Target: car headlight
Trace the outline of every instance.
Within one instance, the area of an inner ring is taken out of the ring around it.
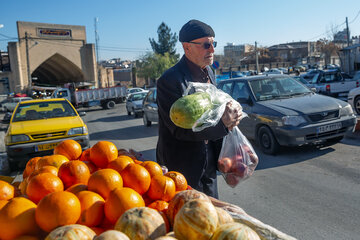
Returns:
[[[352,109],[350,105],[349,104],[344,107],[340,108],[340,116],[350,116],[354,114]]]
[[[27,135],[21,134],[17,135],[11,135],[10,142],[11,140],[11,143],[21,142],[25,142],[30,140],[30,139]]]
[[[69,130],[67,134],[70,135],[85,134],[87,133],[87,128],[85,127],[76,127],[78,128],[73,128]]]
[[[282,121],[284,125],[297,126],[301,124],[306,122],[306,120],[301,116],[284,116],[283,118],[282,116]]]

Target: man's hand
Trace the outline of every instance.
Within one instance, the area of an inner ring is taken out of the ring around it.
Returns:
[[[239,124],[242,115],[242,111],[240,108],[238,104],[232,104],[232,102],[231,101],[227,103],[226,106],[224,113],[221,119],[224,124],[229,130],[230,131],[236,126]]]

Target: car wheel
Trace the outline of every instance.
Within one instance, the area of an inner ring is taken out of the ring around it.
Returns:
[[[108,101],[106,104],[106,108],[108,109],[111,109],[115,107],[115,102],[111,100],[112,101]]]
[[[354,101],[354,108],[357,114],[360,115],[360,96],[357,96]]]
[[[151,121],[148,120],[146,115],[144,111],[143,116],[143,118],[144,126],[149,127],[151,126]]]
[[[269,154],[274,155],[279,151],[280,146],[270,128],[266,126],[261,126],[258,131],[257,136],[257,141],[261,149],[265,154]]]

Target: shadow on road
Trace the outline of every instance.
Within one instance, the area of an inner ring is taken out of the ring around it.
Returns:
[[[157,124],[152,124],[154,125],[150,127],[146,127],[142,125],[138,126],[134,126],[125,128],[114,129],[90,134],[90,139],[93,140],[103,140],[105,135],[107,139],[112,140],[127,140],[138,139],[157,136],[158,134],[158,129]],[[117,120],[120,117],[116,117]],[[127,116],[123,116],[121,117],[125,117]]]
[[[279,167],[294,164],[305,161],[325,155],[336,150],[330,146],[325,147],[321,146],[313,146],[291,147],[281,148],[280,154],[274,155],[267,155],[261,152],[261,151],[255,144],[253,146],[259,158],[259,162],[256,170],[258,170]]]

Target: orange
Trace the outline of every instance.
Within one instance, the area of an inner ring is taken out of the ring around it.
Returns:
[[[60,178],[50,173],[41,173],[36,175],[30,179],[27,185],[26,192],[30,200],[31,200],[35,203],[37,203],[44,197],[48,194],[50,193],[62,191],[64,190],[64,186]]]
[[[170,178],[166,176],[162,175],[157,175],[152,178],[151,181],[150,187],[147,193],[147,194],[151,199],[156,200],[160,200],[169,201],[174,197],[175,193],[175,185],[174,181]]]
[[[89,191],[93,191],[99,194],[106,200],[110,192],[111,191],[116,188],[122,188],[123,186],[123,180],[119,173],[116,171],[112,169],[100,169],[92,174],[89,179],[88,184],[88,189]]]
[[[91,147],[90,152],[90,160],[99,168],[103,168],[107,167],[108,163],[118,157],[118,151],[116,147],[112,142],[106,141],[100,141],[95,144],[95,145]]]
[[[60,166],[59,170],[58,175],[63,182],[64,184],[65,189],[75,184],[81,183],[87,185],[90,176],[90,172],[89,169],[85,163],[79,160],[73,160],[64,163]]]
[[[154,209],[155,209],[162,212],[166,212],[167,208],[168,210],[168,204],[169,206],[168,202],[161,200],[157,200],[153,202],[146,206]]]
[[[23,173],[23,179],[29,176],[35,169],[35,168],[37,161],[42,157],[33,157],[35,158],[31,158],[27,163]]]
[[[13,198],[14,198],[15,191],[15,187],[9,183],[2,180],[0,180],[0,200],[9,200]]]
[[[166,173],[165,176],[169,177],[175,182],[176,190],[177,191],[181,191],[186,190],[188,186],[187,181],[184,175],[179,172],[175,171],[170,171]]]
[[[110,162],[109,163],[107,167],[115,170],[120,173],[128,164],[133,163],[134,163],[133,159],[128,156],[122,155],[120,156],[114,160]]]
[[[47,195],[39,202],[35,212],[35,216],[36,222],[40,228],[47,232],[50,232],[57,227],[66,225],[75,224],[78,220],[81,214],[81,205],[79,199],[72,193],[65,191],[60,192],[55,192]]]
[[[34,171],[28,176],[27,180],[29,181],[31,178],[40,173],[50,173],[54,175],[54,176],[58,176],[58,168],[57,168],[54,166],[46,165],[48,166],[44,166]]]
[[[54,149],[54,154],[58,154],[66,156],[69,160],[76,160],[80,158],[82,151],[81,145],[77,142],[76,141],[71,139],[66,139],[68,140],[64,140],[57,145]]]
[[[104,208],[105,200],[98,194],[94,192],[88,191],[82,191],[75,195],[78,197],[81,205],[81,215],[77,223],[80,224],[85,225],[89,227],[93,227],[99,225],[102,221],[104,217]]]
[[[158,175],[163,175],[163,172],[161,167],[157,162],[151,161],[145,161],[141,163],[141,166],[145,167],[148,171],[149,172],[151,177]]]
[[[148,191],[148,190],[150,186],[151,179],[150,174],[144,167],[138,164],[133,163],[129,163],[120,173],[123,179],[125,187],[129,187],[133,189],[139,193],[141,195]]]
[[[0,214],[0,224],[1,228],[0,235],[0,239],[5,240],[14,239],[23,235],[35,235],[39,233],[39,228],[35,221],[35,212],[36,206],[33,202],[28,199],[21,197],[17,197],[12,199],[1,209]]]
[[[125,211],[132,208],[137,207],[144,207],[145,205],[144,201],[140,194],[134,190],[130,188],[125,187],[123,188],[117,188],[110,192],[108,199],[106,199],[104,209],[106,218],[108,219],[110,223],[114,224]]]
[[[91,174],[98,170],[98,169],[95,165],[95,164],[90,161],[82,161],[88,166],[90,173]]]
[[[100,227],[90,227],[96,234],[97,236],[104,232],[106,230]]]
[[[48,155],[50,156],[45,156],[40,158],[37,162],[35,166],[35,170],[36,170],[44,166],[51,165],[49,166],[54,166],[58,168],[65,162],[67,162],[69,161],[68,158],[62,155]]]
[[[85,150],[84,150],[81,155],[79,159],[79,160],[84,161],[90,161],[90,148],[89,148]]]
[[[0,211],[8,202],[8,200],[0,200]]]
[[[87,189],[87,185],[86,185],[79,183],[80,184],[75,184],[65,190],[68,191],[74,194],[76,194],[82,191],[88,190]]]

